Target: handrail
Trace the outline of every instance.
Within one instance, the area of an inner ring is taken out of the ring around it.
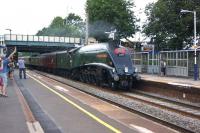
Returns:
[[[81,39],[80,38],[72,37],[65,37],[49,36],[44,36],[28,35],[24,35],[10,34],[12,35],[8,34],[6,34],[4,35],[5,41],[19,41],[30,42],[28,41],[33,42],[48,42],[52,43],[50,42],[63,43],[74,43],[79,44],[81,43]]]

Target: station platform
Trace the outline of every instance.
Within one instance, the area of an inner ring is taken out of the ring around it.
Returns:
[[[33,96],[35,92],[35,97],[36,101],[40,99],[41,99],[45,102],[44,103],[40,103],[40,106],[44,106],[46,112],[48,109],[52,112],[47,114],[56,113],[58,118],[63,117],[61,113],[58,113],[55,109],[46,104],[50,102],[53,103],[53,107],[57,104],[59,104],[55,102],[60,102],[59,105],[65,103],[61,103],[60,101],[61,100],[56,98],[52,97],[52,93],[47,95],[47,91],[44,90],[39,93],[35,90],[30,87],[30,82],[38,90],[39,86],[33,83],[30,78],[20,80],[18,76],[18,71],[16,71],[15,74],[15,79],[13,80],[8,80],[8,85],[7,89],[8,97],[4,97],[0,96],[0,132],[3,133],[26,133],[33,132],[31,128],[30,127],[29,122],[34,124],[35,120],[28,117],[30,117],[23,111],[25,110],[21,102],[20,97],[17,90],[19,90],[17,83],[18,82],[22,82],[25,88],[25,86],[30,90],[28,90]],[[157,75],[147,74],[140,74],[142,80],[150,81],[159,82],[170,84],[173,84],[189,86],[195,87],[200,89],[200,81],[195,81],[192,79],[180,78],[163,76],[163,77]],[[72,107],[66,107],[62,106],[59,110],[67,110],[71,112],[69,113],[73,113],[76,111],[69,109]],[[59,126],[63,124],[66,124],[64,120],[62,120],[60,125],[57,125],[59,129],[53,129],[58,133],[60,129],[60,128],[65,126]],[[117,123],[116,126],[117,125],[123,129],[125,126]],[[70,125],[68,125],[68,128],[73,127],[74,124]],[[127,129],[124,129],[127,133],[133,131],[128,131]],[[39,129],[37,130],[41,133],[44,132]],[[56,118],[52,121],[58,122]],[[69,131],[69,129],[67,130],[62,129],[62,131]],[[49,100],[45,100],[44,98],[47,98],[48,96]],[[67,119],[72,120],[72,118],[64,118]],[[86,119],[84,115],[84,118],[82,115],[82,118]],[[97,126],[97,129],[99,129],[99,126]],[[116,123],[112,121],[111,123]],[[28,114],[28,115],[32,115],[33,114]],[[79,132],[80,130],[76,131]],[[98,114],[101,115],[103,114]]]
[[[0,96],[0,132],[3,133],[28,133],[29,131],[27,127],[27,124],[25,116],[21,107],[20,102],[17,95],[16,91],[16,87],[17,87],[14,80],[8,80],[8,85],[7,89],[8,97],[6,97]]]
[[[200,90],[200,80],[196,80],[196,82],[194,79],[190,78],[174,77],[167,76],[163,76],[151,74],[138,74],[140,75],[142,80],[149,81],[157,82],[162,83],[173,85],[177,86],[190,87],[195,88],[199,88]]]

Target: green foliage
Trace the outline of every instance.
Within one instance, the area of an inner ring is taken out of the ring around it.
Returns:
[[[144,24],[144,30],[143,32],[148,36],[152,38],[153,42],[156,46],[156,49],[162,50],[167,49],[182,49],[184,46],[183,42],[190,43],[193,38],[194,32],[194,20],[193,13],[180,13],[181,9],[183,9],[193,11],[197,11],[197,19],[199,19],[200,17],[200,1],[198,0],[159,0],[154,4],[150,4],[146,6],[146,10],[145,12],[148,17],[148,22],[145,26]],[[197,33],[199,33],[200,29],[197,25]]]
[[[51,28],[60,28],[64,27],[64,22],[63,24],[64,20],[64,19],[60,17],[55,17],[51,24],[50,25]]]
[[[65,24],[72,25],[77,25],[77,26],[81,25],[83,21],[80,16],[75,15],[74,13],[70,13],[66,19]]]
[[[89,25],[89,35],[95,37],[97,40],[102,41],[107,41],[108,36],[104,33],[109,32],[116,29],[117,31],[116,36],[118,39],[121,38],[132,37],[132,33],[133,35],[138,29],[138,28],[135,24],[137,20],[133,13],[132,8],[134,7],[134,3],[129,0],[87,0],[86,9],[87,15],[88,13]]]
[[[66,36],[71,37],[69,36],[76,37],[84,37],[85,29],[85,24],[81,18],[80,16],[73,14],[75,13],[71,13],[64,19],[61,17],[55,17],[48,28],[43,28],[42,30],[38,31],[37,35],[42,36]]]

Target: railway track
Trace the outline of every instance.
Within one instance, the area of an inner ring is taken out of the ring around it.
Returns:
[[[140,101],[145,103],[151,105],[164,109],[178,113],[182,115],[197,119],[199,119],[200,121],[200,107],[199,107],[189,104],[184,103],[169,99],[153,96],[151,96],[145,93],[131,93],[123,92],[119,94],[132,99]]]
[[[116,92],[109,89],[111,88],[100,88],[92,85],[88,85],[91,86],[109,93],[114,93],[117,95],[128,98],[133,99],[131,100],[142,102],[148,105],[150,105],[174,112],[185,116],[200,120],[200,107],[192,104],[186,103],[181,102],[176,100],[164,97],[158,96],[153,95],[147,92],[139,91],[135,90],[131,92],[117,91],[119,92]]]
[[[110,102],[116,105],[143,116],[149,119],[151,119],[158,122],[177,130],[183,132],[200,132],[200,127],[198,127],[198,121],[200,124],[200,107],[175,101],[168,99],[154,96],[147,94],[143,92],[135,91],[136,93],[131,92],[117,91],[113,91],[108,88],[97,87],[97,86],[86,84],[87,83],[75,82],[70,80],[69,79],[70,83],[65,81],[67,80],[62,80],[62,78],[60,78],[50,75],[50,76],[46,74],[37,71],[37,73],[50,78],[66,84],[74,87],[89,94]],[[175,121],[175,117],[177,119],[178,116],[180,121],[176,120]],[[77,83],[80,85],[75,85]],[[83,89],[84,87],[88,89]],[[95,93],[98,92],[98,94]],[[109,96],[104,96],[107,95]],[[197,124],[192,124],[195,123]]]

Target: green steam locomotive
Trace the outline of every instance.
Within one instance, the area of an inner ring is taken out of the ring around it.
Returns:
[[[132,89],[140,78],[135,67],[133,65],[130,54],[129,50],[123,46],[117,45],[114,43],[99,43],[97,44],[89,45],[72,49],[70,50],[55,52],[42,54],[37,56],[33,56],[26,59],[26,65],[32,68],[56,74],[69,78],[83,82],[94,84],[100,86],[108,86],[114,89],[121,89],[119,88],[128,89]]]

